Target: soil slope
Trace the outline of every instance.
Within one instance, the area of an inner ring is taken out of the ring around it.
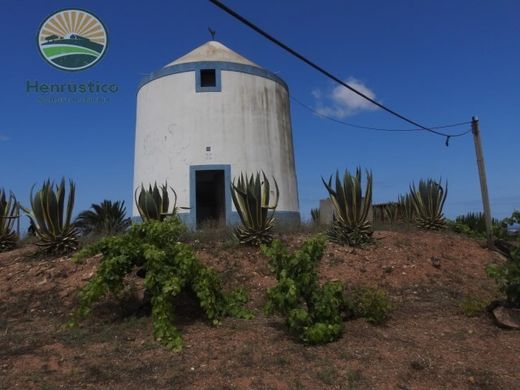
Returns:
[[[145,388],[194,389],[404,389],[520,389],[520,332],[499,329],[485,313],[471,318],[465,316],[458,305],[464,297],[492,300],[497,294],[494,282],[485,275],[484,269],[487,264],[501,260],[499,255],[484,249],[475,241],[453,234],[381,231],[376,233],[376,244],[363,250],[329,244],[319,267],[320,278],[340,280],[350,287],[365,285],[381,287],[389,293],[397,307],[385,326],[372,326],[363,320],[347,321],[343,338],[336,342],[318,347],[308,347],[297,343],[287,335],[282,318],[264,316],[265,290],[276,282],[266,267],[266,259],[256,250],[218,241],[194,244],[200,259],[220,271],[226,288],[244,286],[252,297],[249,305],[258,312],[253,320],[224,319],[221,326],[213,327],[194,311],[180,308],[177,323],[184,336],[185,348],[181,353],[171,353],[153,340],[150,318],[136,310],[140,303],[129,298],[122,307],[115,299],[108,298],[97,306],[90,317],[78,328],[67,328],[66,324],[74,308],[77,291],[93,276],[100,260],[99,256],[89,259],[82,264],[74,264],[67,258],[47,258],[35,254],[35,247],[29,246],[0,255],[0,388],[82,388],[141,389]],[[308,235],[292,234],[282,238],[292,246],[299,246]],[[137,297],[142,291],[142,280],[133,276],[129,280]]]

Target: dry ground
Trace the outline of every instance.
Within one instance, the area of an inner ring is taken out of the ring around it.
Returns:
[[[224,319],[222,326],[214,327],[192,312],[181,312],[177,322],[184,336],[185,348],[181,353],[171,353],[153,340],[150,318],[145,315],[135,315],[135,302],[127,301],[122,310],[115,300],[106,299],[80,327],[71,329],[65,326],[74,307],[77,290],[92,276],[99,262],[99,256],[78,265],[65,258],[49,259],[33,254],[35,248],[30,246],[0,255],[0,388],[42,388],[142,389],[147,388],[193,389],[520,389],[520,332],[498,329],[485,313],[469,319],[462,312],[459,305],[464,296],[489,300],[497,294],[494,282],[485,276],[484,267],[491,262],[500,260],[499,255],[484,249],[475,241],[454,234],[438,233],[381,231],[376,233],[377,243],[366,249],[355,249],[329,244],[319,269],[322,279],[339,279],[349,286],[369,285],[381,287],[389,293],[397,306],[386,326],[372,326],[361,320],[346,322],[344,336],[339,341],[319,347],[307,347],[297,343],[286,334],[282,318],[264,316],[265,289],[275,283],[266,266],[266,260],[257,250],[237,247],[226,242],[197,242],[195,246],[201,260],[221,271],[226,287],[246,286],[251,296],[250,306],[258,311],[254,320]],[[283,238],[292,246],[299,246],[306,234],[293,234]],[[139,279],[131,278],[133,283],[139,293]]]

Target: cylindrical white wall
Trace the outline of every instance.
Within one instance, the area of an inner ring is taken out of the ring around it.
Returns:
[[[282,220],[285,213],[291,219],[299,218],[299,209],[288,92],[284,83],[271,73],[260,68],[238,64],[201,62],[180,65],[164,69],[150,81],[144,83],[138,91],[135,148],[134,189],[142,183],[147,184],[168,182],[178,193],[178,206],[193,207],[193,195],[190,190],[190,166],[230,165],[232,178],[243,172],[252,173],[262,170],[270,177],[275,176],[280,189],[280,198],[277,210]],[[199,69],[216,66],[221,91],[213,92],[197,92],[197,76]],[[133,216],[139,216],[134,203]]]

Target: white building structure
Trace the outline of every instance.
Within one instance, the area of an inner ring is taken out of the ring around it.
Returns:
[[[276,216],[280,222],[296,221],[300,219],[292,135],[288,87],[278,76],[236,53],[217,41],[210,41],[170,63],[141,82],[137,96],[134,180],[134,189],[143,184],[166,183],[174,188],[178,196],[177,206],[189,207],[189,210],[179,210],[179,215],[192,229],[211,219],[230,224],[240,222],[232,202],[230,186],[233,179],[242,172],[250,174],[263,170],[269,178],[275,177],[281,192]],[[133,216],[139,217],[134,201]]]

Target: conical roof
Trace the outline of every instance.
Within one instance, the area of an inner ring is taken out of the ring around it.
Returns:
[[[166,65],[165,67],[186,63],[204,61],[221,61],[237,63],[259,67],[256,64],[230,49],[221,43],[213,40],[207,42],[181,57]]]

